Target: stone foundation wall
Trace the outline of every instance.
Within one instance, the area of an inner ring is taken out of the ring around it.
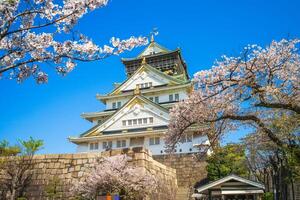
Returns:
[[[185,154],[163,155],[157,155],[153,156],[154,159],[159,162],[163,164],[176,170],[178,188],[177,197],[178,200],[182,200],[191,199],[191,194],[193,193],[193,189],[196,183],[200,181],[202,181],[207,177],[206,164],[204,158],[201,160],[198,159],[195,154],[191,153],[190,153]]]
[[[107,157],[124,153],[133,158],[131,162],[133,165],[142,167],[148,170],[153,174],[164,179],[168,183],[173,185],[173,187],[177,187],[176,172],[175,170],[160,163],[154,160],[148,150],[141,148],[129,148],[131,149],[115,150],[99,153],[66,154],[41,155],[37,155],[34,157],[35,165],[33,180],[31,184],[26,191],[26,198],[32,200],[51,199],[53,198],[46,198],[49,197],[49,191],[52,192],[54,187],[56,191],[55,199],[73,199],[74,195],[69,190],[72,183],[75,179],[80,179],[83,175],[84,171],[97,164],[97,157],[102,156]]]

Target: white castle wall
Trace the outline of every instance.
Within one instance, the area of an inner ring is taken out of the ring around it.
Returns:
[[[176,148],[176,152],[177,154],[186,153],[192,153],[199,152],[199,148],[194,146],[194,145],[199,144],[209,144],[206,136],[203,136],[199,137],[193,137],[191,142],[179,143]],[[77,145],[77,152],[79,153],[94,152],[99,152],[106,151],[102,144],[103,141],[112,141],[113,147],[112,145],[112,149],[123,149],[121,148],[117,148],[117,140],[126,140],[126,147],[124,148],[128,148],[130,143],[130,138],[124,138],[120,139],[106,140],[101,140],[93,141],[93,143],[97,142],[99,148],[96,150],[90,150],[89,147],[89,143],[84,143]],[[154,155],[166,155],[165,149],[165,145],[163,137],[163,135],[160,136],[160,144],[158,145],[150,145],[150,141],[149,143],[150,138],[149,136],[144,138],[144,143],[143,147],[149,150]]]
[[[158,92],[152,93],[143,94],[144,96],[148,98],[153,97],[153,98],[157,96],[159,97],[159,102],[161,103],[165,102],[169,102],[169,95],[172,94],[179,94],[179,100],[183,100],[187,98],[187,92],[185,88],[181,88],[183,89],[178,89],[170,90],[162,92]],[[129,101],[131,97],[122,97],[124,98],[119,98],[111,99],[106,101],[106,109],[113,109],[113,103],[116,102],[121,102],[121,105],[123,105]]]

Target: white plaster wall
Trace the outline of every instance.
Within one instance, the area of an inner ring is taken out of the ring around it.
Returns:
[[[145,146],[144,147],[148,149],[152,152],[153,155],[160,155],[165,154],[165,146],[164,148],[165,144],[163,138],[164,137],[160,137],[160,144],[158,145],[150,145],[150,139],[151,137],[146,137],[145,140],[145,144],[144,144]],[[158,136],[154,136],[152,137],[157,137]],[[161,152],[162,150],[162,154]]]
[[[121,102],[121,106],[122,106],[127,103],[130,99],[129,97],[122,97],[124,98],[120,98],[110,99],[106,101],[106,109],[112,109],[113,102]]]
[[[152,105],[148,104],[143,104],[144,107],[138,105],[134,106],[131,110],[127,111],[127,113],[119,113],[119,117],[118,115],[111,119],[114,123],[110,125],[104,130],[109,131],[124,129],[124,130],[137,128],[148,127],[159,126],[168,125],[169,116],[168,112],[160,110]],[[148,117],[153,117],[153,122],[151,125],[150,123],[146,124],[130,126],[123,126],[122,121],[125,120],[133,119],[146,118],[150,118]]]
[[[169,91],[155,93],[151,93],[143,94],[144,96],[148,98],[153,97],[153,100],[155,96],[159,96],[159,102],[169,102],[169,95],[172,94],[179,94],[179,100],[183,100],[187,98],[188,96],[186,89],[182,88],[181,89],[167,90]],[[123,105],[126,104],[130,99],[129,97],[126,97],[122,98],[118,98],[111,100],[111,99],[106,101],[106,109],[112,109],[112,106],[113,102],[117,102],[120,101],[122,106]]]
[[[185,89],[178,89],[174,90],[167,90],[169,91],[162,93],[146,94],[144,95],[148,98],[153,97],[153,100],[155,96],[159,96],[159,101],[160,103],[165,102],[169,102],[169,95],[171,94],[175,95],[173,94],[179,94],[179,100],[183,100],[187,98],[187,93]],[[173,98],[175,101],[175,96]]]
[[[208,142],[208,137],[206,136],[200,136],[202,135],[196,136],[194,134],[193,139],[193,144],[206,144],[207,140]]]
[[[193,147],[193,144],[199,144],[199,142],[203,142],[207,144],[209,144],[208,139],[206,136],[203,136],[199,137],[193,138],[192,142],[180,143],[177,145],[176,150],[176,154],[185,153],[192,153],[199,152],[198,148]],[[117,146],[117,140],[126,140],[126,148],[130,147],[130,139],[129,137],[125,137],[122,139],[104,140],[100,140],[98,141],[99,145],[99,149],[97,150],[92,150],[94,151],[89,150],[89,145],[87,144],[82,144],[78,145],[77,150],[77,152],[94,152],[96,151],[101,152],[106,150],[104,149],[103,148],[103,142],[106,141],[112,141],[113,146],[111,147],[114,149],[118,149]],[[144,147],[148,149],[152,152],[153,155],[162,155],[166,154],[165,151],[165,143],[163,139],[163,136],[160,136],[160,143],[159,145],[150,145],[149,140],[150,140],[150,136],[144,138]],[[152,137],[159,137],[159,136],[152,135],[154,136]],[[209,154],[212,152],[210,151],[207,153]]]
[[[80,143],[82,144],[78,144],[77,147],[76,151],[79,152],[88,152],[89,151],[88,144],[89,143]]]

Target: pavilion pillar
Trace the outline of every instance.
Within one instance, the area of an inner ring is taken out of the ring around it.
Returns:
[[[210,189],[208,192],[208,200],[212,200],[212,191]]]
[[[222,194],[221,199],[224,200],[225,200],[225,196],[226,195]]]

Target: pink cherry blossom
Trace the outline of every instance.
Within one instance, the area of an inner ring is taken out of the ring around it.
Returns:
[[[73,31],[73,27],[77,23],[79,19],[89,12],[107,5],[108,0],[66,0],[62,2],[51,0],[40,0],[18,1],[3,0],[0,4],[0,70],[1,78],[8,77],[6,78],[15,79],[20,82],[31,76],[37,79],[37,83],[42,83],[48,80],[45,75],[44,65],[51,66],[60,74],[65,75],[73,70],[77,62],[101,60],[111,55],[117,55],[123,52],[148,43],[148,39],[144,37],[133,37],[123,40],[114,37],[110,40],[110,44],[98,45],[82,34]]]
[[[158,178],[153,175],[142,167],[133,166],[130,162],[131,158],[125,155],[118,155],[110,157],[106,158],[100,158],[99,164],[86,173],[80,181],[76,181],[71,189],[73,193],[79,196],[89,199],[94,199],[98,195],[102,193],[104,194],[109,193],[118,193],[125,199],[142,199],[146,198],[146,196],[156,192],[159,188],[158,187],[159,182]]]
[[[273,41],[268,47],[264,48],[254,45],[248,45],[244,50],[239,57],[230,57],[224,56],[210,69],[197,72],[194,77],[195,90],[190,94],[189,98],[175,105],[170,114],[170,121],[168,133],[166,137],[167,146],[170,150],[174,149],[182,136],[191,126],[208,127],[199,129],[199,133],[207,134],[211,140],[216,140],[224,133],[228,132],[242,126],[247,125],[252,128],[259,129],[266,133],[273,142],[280,146],[284,146],[284,142],[279,139],[270,127],[272,119],[278,115],[284,114],[289,115],[300,113],[300,97],[299,93],[300,83],[300,57],[298,49],[300,40],[296,39],[292,40],[286,40],[284,39],[278,42]]]

